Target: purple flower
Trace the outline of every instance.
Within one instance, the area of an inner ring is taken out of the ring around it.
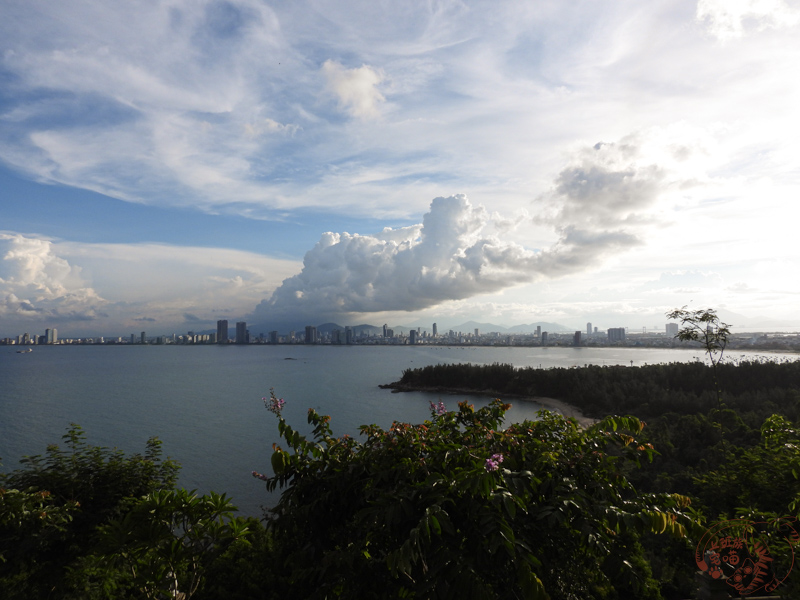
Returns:
[[[254,477],[263,481],[268,481],[269,477],[254,470],[251,473],[253,477]]]
[[[429,402],[432,415],[441,416],[447,413],[447,410],[445,405],[440,399],[437,405],[432,402]]]
[[[278,398],[273,395],[269,399],[265,398],[261,398],[263,399],[266,409],[272,412],[280,417],[281,411],[285,404],[285,400]]]
[[[493,454],[490,458],[486,458],[485,465],[486,470],[491,472],[498,470],[500,464],[503,462],[504,458],[502,454]]]

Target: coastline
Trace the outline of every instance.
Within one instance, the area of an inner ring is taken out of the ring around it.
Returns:
[[[582,428],[587,428],[600,420],[598,419],[587,417],[576,407],[564,401],[549,397],[527,396],[522,396],[511,394],[502,394],[492,390],[477,390],[471,389],[416,386],[409,386],[395,382],[391,384],[378,385],[383,389],[391,389],[392,393],[411,392],[428,392],[441,394],[462,395],[472,395],[498,398],[509,401],[516,400],[539,404],[543,409],[558,413],[568,418],[574,418]]]
[[[575,419],[581,427],[586,428],[600,421],[598,419],[587,417],[577,408],[563,401],[557,399],[546,397],[524,397],[526,398],[518,398],[523,401],[533,402],[542,406],[544,409],[557,412],[566,417]]]

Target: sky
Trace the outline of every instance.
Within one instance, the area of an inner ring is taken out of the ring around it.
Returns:
[[[447,327],[470,320],[507,326],[544,321],[582,329],[589,320],[599,327],[663,328],[667,310],[714,308],[734,327],[800,329],[800,162],[800,1],[781,0],[404,1],[143,0],[130,2],[3,0],[0,17],[0,338],[57,327],[61,336],[168,334],[213,329],[218,318],[253,323],[252,333],[324,323]]]

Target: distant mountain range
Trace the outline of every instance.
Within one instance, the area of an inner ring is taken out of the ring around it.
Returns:
[[[440,335],[452,331],[468,334],[478,329],[480,334],[497,333],[510,335],[535,333],[537,327],[550,333],[574,332],[578,330],[585,331],[584,327],[567,326],[559,323],[541,321],[510,326],[504,326],[486,322],[468,321],[452,326],[443,324],[440,320],[431,319],[424,322],[418,321],[405,325],[388,325],[396,335],[408,335],[412,329],[419,329],[423,332],[431,333],[433,322],[439,323],[438,330]],[[788,331],[795,331],[800,327],[800,323],[784,323],[764,317],[749,318],[723,309],[718,312],[721,320],[733,326],[733,330]],[[280,335],[286,335],[292,330],[299,336],[304,335],[305,327],[309,323],[247,323],[251,336],[268,335],[270,331],[277,330]],[[360,324],[351,327],[356,336],[367,335],[382,335],[383,325]],[[655,313],[651,315],[639,315],[638,321],[646,324],[651,321],[653,330],[661,329],[660,321],[664,324],[667,320],[661,315]],[[332,322],[316,325],[318,333],[325,335],[337,329],[344,331],[345,326]],[[588,321],[599,323],[610,323],[620,327],[618,316],[612,319],[599,315],[583,316]],[[235,334],[235,328],[231,327],[228,332],[231,337]],[[209,329],[200,333],[215,333],[216,329]],[[605,327],[600,327],[601,331],[605,331]]]

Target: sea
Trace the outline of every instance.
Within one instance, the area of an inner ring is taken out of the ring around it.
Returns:
[[[358,436],[360,424],[375,424],[386,428],[394,421],[418,423],[430,417],[430,403],[442,400],[452,410],[463,397],[418,392],[394,393],[378,386],[399,380],[404,370],[434,364],[461,363],[485,364],[508,363],[520,367],[548,368],[593,365],[637,365],[704,360],[702,352],[685,349],[527,347],[255,345],[244,346],[110,345],[34,346],[32,352],[20,354],[15,346],[0,346],[0,473],[18,469],[20,457],[44,454],[48,444],[59,443],[72,422],[82,427],[90,444],[120,449],[129,454],[144,452],[147,439],[156,435],[162,442],[163,453],[182,465],[178,485],[204,494],[212,490],[230,496],[242,515],[259,517],[277,502],[279,493],[267,493],[264,482],[252,477],[252,471],[271,475],[270,458],[273,443],[279,443],[276,417],[264,408],[271,388],[286,403],[282,414],[295,429],[308,434],[307,409],[330,415],[333,434]],[[506,422],[535,419],[540,406],[531,401],[513,400]],[[491,399],[471,396],[467,399],[478,407],[486,405]],[[763,356],[763,352],[735,352],[733,358]],[[795,359],[798,355],[769,353],[769,357]]]

